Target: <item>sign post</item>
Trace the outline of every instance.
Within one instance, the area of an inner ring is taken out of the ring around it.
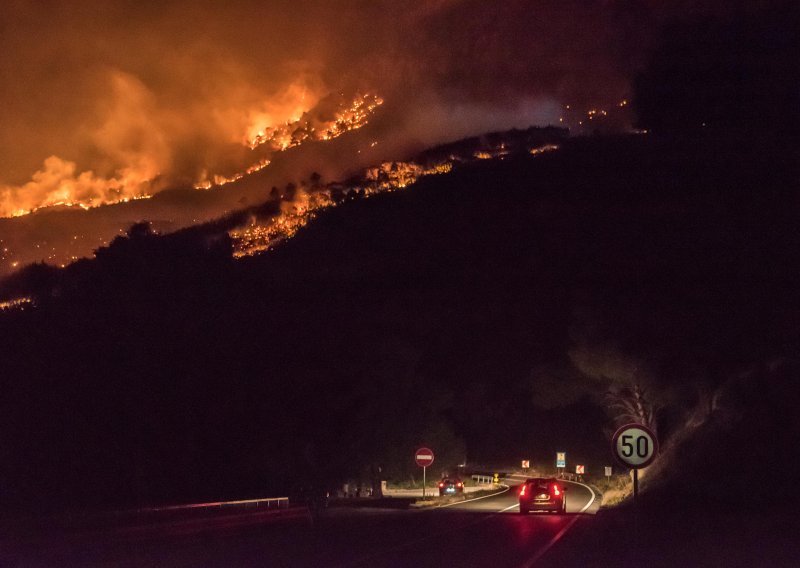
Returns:
[[[638,470],[651,464],[658,452],[658,443],[655,433],[646,426],[634,423],[622,426],[617,430],[612,439],[612,450],[616,458],[627,467],[633,469],[633,487],[634,503],[638,495]]]
[[[423,500],[426,496],[426,468],[434,463],[434,455],[432,450],[426,447],[421,447],[415,453],[415,461],[417,465],[423,468]]]
[[[564,469],[565,469],[566,465],[566,456],[565,452],[557,452],[556,456],[556,460],[557,474],[559,468]]]
[[[619,428],[612,437],[612,452],[620,463],[633,470],[634,528],[636,546],[633,550],[635,564],[641,564],[640,559],[638,508],[636,501],[638,494],[638,470],[646,467],[652,463],[658,452],[658,442],[655,433],[644,425],[636,423],[629,423]]]

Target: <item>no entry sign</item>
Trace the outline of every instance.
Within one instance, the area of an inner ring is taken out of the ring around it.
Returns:
[[[415,461],[417,465],[424,468],[432,465],[434,461],[434,454],[432,450],[426,447],[423,447],[418,449],[415,453]]]

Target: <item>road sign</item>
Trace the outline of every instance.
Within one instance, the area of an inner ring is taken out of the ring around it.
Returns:
[[[522,468],[524,469],[528,469],[530,466],[530,461],[528,460],[522,460],[521,465]]]
[[[415,461],[417,465],[423,468],[423,499],[426,499],[426,471],[429,466],[433,464],[434,460],[434,455],[432,450],[426,447],[421,447],[415,453]]]
[[[612,474],[612,467],[610,466],[605,466],[605,475],[606,477],[610,477]]]
[[[619,428],[612,438],[612,451],[617,459],[625,466],[633,469],[633,495],[635,504],[638,494],[638,469],[646,467],[655,459],[658,451],[658,443],[655,433],[645,426],[637,423],[630,423]]]
[[[415,453],[415,461],[417,465],[424,468],[428,467],[432,465],[434,461],[434,455],[432,450],[426,447],[423,447],[418,449]]]
[[[559,468],[564,468],[566,467],[566,463],[565,452],[557,452],[556,467]]]
[[[585,466],[583,465],[576,465],[576,474],[585,474]]]
[[[493,483],[495,484],[499,484],[499,473],[494,473],[493,476]]]
[[[647,467],[655,458],[658,451],[658,444],[656,436],[650,429],[640,424],[632,423],[621,427],[617,430],[612,439],[612,450],[616,458],[627,467],[635,469]]]

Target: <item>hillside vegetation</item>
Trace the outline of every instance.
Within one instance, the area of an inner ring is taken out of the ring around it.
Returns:
[[[624,399],[634,386],[645,393],[663,442],[683,440],[687,432],[719,430],[710,440],[693,435],[691,443],[717,447],[711,467],[745,472],[740,485],[748,486],[767,453],[773,463],[797,463],[787,440],[798,439],[796,374],[789,370],[798,350],[800,242],[794,150],[769,139],[635,137],[574,139],[557,152],[539,156],[517,155],[460,168],[449,174],[428,178],[402,192],[355,200],[330,210],[276,250],[256,257],[233,261],[228,236],[209,225],[162,238],[141,225],[97,253],[97,258],[58,271],[35,265],[4,285],[4,290],[34,295],[36,308],[0,313],[2,380],[0,444],[0,498],[4,511],[114,505],[275,494],[306,477],[322,482],[415,475],[411,452],[421,442],[437,449],[437,469],[478,462],[549,461],[556,449],[599,473],[609,462],[607,436],[618,417],[607,403],[609,395]],[[699,466],[677,448],[662,462]],[[752,440],[742,419],[759,421]],[[728,434],[734,442],[724,447],[713,442]]]

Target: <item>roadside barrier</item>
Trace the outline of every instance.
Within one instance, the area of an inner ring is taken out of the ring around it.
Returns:
[[[265,503],[267,508],[273,508],[280,509],[289,507],[289,497],[277,497],[275,498],[269,498],[231,501],[176,505],[138,509],[139,512],[157,512],[183,510],[229,506],[248,505],[253,504],[257,507]]]
[[[471,478],[477,483],[484,483],[488,484],[493,483],[493,476],[485,475],[472,475]]]

